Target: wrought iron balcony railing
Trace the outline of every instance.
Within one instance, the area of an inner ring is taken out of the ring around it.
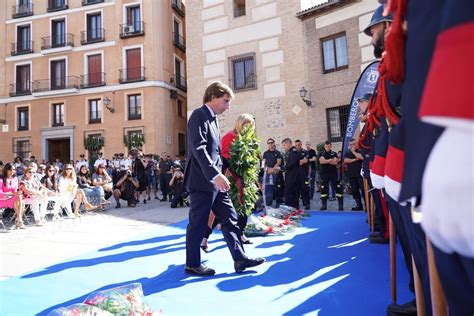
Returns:
[[[106,85],[106,73],[104,72],[100,72],[98,73],[94,73],[85,75],[81,75],[81,82],[80,87],[82,88],[86,88],[102,86]]]
[[[69,9],[68,8],[67,0],[48,0],[48,5],[47,12],[53,12],[57,11]]]
[[[99,42],[105,41],[105,30],[102,28],[99,28],[95,29],[91,29],[84,31],[81,32],[81,44],[84,45]]]
[[[186,51],[185,42],[184,37],[182,36],[178,33],[173,32],[173,44],[184,52]]]
[[[105,1],[103,0],[82,0],[82,6],[85,6],[99,3],[103,3]]]
[[[12,18],[17,18],[29,16],[33,15],[33,3],[29,3],[25,4],[12,6]]]
[[[120,24],[120,37],[123,38],[138,36],[144,35],[144,22],[142,21],[138,21],[124,24]]]
[[[19,84],[14,83],[10,84],[10,88],[9,95],[12,97],[16,96],[27,95],[31,94],[31,81],[27,80],[28,81],[24,81]]]
[[[172,8],[175,9],[176,12],[183,17],[185,16],[185,9],[184,5],[181,0],[172,0]]]
[[[33,85],[33,92],[40,92],[56,90],[69,89],[78,89],[80,85],[80,81],[78,76],[71,76],[58,77],[51,79],[34,80]]]
[[[74,45],[74,38],[73,34],[69,33],[65,34],[61,34],[53,36],[47,37],[42,37],[42,42],[41,49],[48,49],[62,47],[66,47],[68,46],[73,47]]]
[[[33,53],[34,43],[33,41],[20,41],[22,42],[11,43],[11,54],[12,56],[24,54]]]
[[[145,80],[145,67],[135,67],[137,68],[132,68],[120,69],[119,72],[119,82],[122,83],[127,83],[132,82],[141,81]]]

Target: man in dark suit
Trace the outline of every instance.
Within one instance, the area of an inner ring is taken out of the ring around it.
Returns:
[[[200,275],[214,275],[216,271],[201,264],[200,251],[200,244],[206,232],[208,220],[211,209],[220,220],[223,234],[234,261],[235,272],[239,273],[250,267],[257,266],[264,262],[264,258],[251,259],[246,256],[241,239],[241,233],[237,223],[237,213],[233,206],[228,193],[230,186],[228,179],[222,174],[222,160],[220,156],[220,134],[217,116],[227,110],[234,95],[231,89],[221,82],[215,82],[207,87],[203,99],[204,105],[193,111],[188,122],[188,140],[187,163],[184,184],[190,195],[189,223],[187,227],[186,244],[186,262],[185,273]]]

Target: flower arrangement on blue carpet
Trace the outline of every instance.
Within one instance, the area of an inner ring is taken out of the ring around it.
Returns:
[[[140,283],[132,283],[125,285],[105,290],[93,292],[85,299],[84,303],[80,303],[58,308],[50,312],[47,316],[75,316],[98,315],[104,316],[113,315],[146,316],[157,316],[162,314],[161,311],[157,313],[152,311],[148,304],[144,301],[143,296],[144,298],[142,287]]]
[[[245,235],[249,237],[260,236],[271,234],[281,235],[282,234],[294,231],[295,228],[299,226],[299,221],[308,216],[308,213],[300,209],[296,209],[282,204],[279,208],[268,208],[260,213],[252,214],[249,216],[247,225],[245,229]]]

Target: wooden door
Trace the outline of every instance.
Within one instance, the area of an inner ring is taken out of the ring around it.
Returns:
[[[102,61],[101,54],[95,54],[97,55],[92,55],[88,56],[88,85],[98,85],[102,83],[102,64],[101,66]]]
[[[126,51],[126,65],[127,63],[126,78],[128,80],[138,80],[142,77],[141,74],[142,71],[141,66],[141,51],[140,47],[135,49],[130,49]]]

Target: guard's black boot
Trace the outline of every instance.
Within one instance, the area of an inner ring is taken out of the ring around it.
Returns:
[[[322,205],[320,209],[321,210],[327,210],[327,199],[321,199]]]

